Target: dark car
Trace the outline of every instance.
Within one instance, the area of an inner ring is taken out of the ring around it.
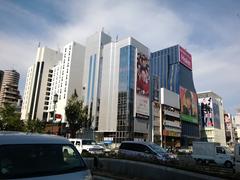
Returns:
[[[169,153],[163,148],[156,144],[148,142],[139,142],[129,141],[125,141],[123,142],[122,142],[119,148],[119,155],[126,158],[137,158],[148,161],[150,160],[165,161],[176,160],[176,157]]]

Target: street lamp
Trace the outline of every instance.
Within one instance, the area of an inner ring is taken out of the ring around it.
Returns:
[[[52,130],[52,135],[53,133],[53,124],[55,120],[56,122],[55,112],[56,108],[56,104],[58,101],[58,94],[54,94],[53,102],[54,104],[54,108],[53,117]]]

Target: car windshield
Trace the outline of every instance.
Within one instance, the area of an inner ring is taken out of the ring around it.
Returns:
[[[229,154],[233,154],[233,152],[230,148],[226,147],[224,147],[225,151]]]
[[[73,145],[51,144],[28,144],[24,145],[0,145],[0,179],[19,178],[23,178],[41,176],[47,176],[51,175],[62,174],[84,170],[86,169],[86,166],[80,155],[77,151]]]
[[[149,144],[149,145],[152,149],[158,153],[166,153],[166,150],[158,145],[156,144]]]
[[[92,140],[82,140],[82,144],[85,145],[96,145],[97,144],[96,141]]]

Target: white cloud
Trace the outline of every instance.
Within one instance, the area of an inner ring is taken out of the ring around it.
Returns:
[[[35,60],[37,42],[39,41],[51,48],[63,47],[68,42],[74,40],[83,44],[88,36],[99,30],[103,27],[114,39],[118,34],[120,39],[131,35],[147,46],[153,51],[177,44],[179,44],[188,49],[193,56],[193,70],[196,89],[199,91],[211,89],[224,98],[225,106],[227,110],[234,112],[234,108],[238,105],[240,85],[237,74],[240,66],[240,61],[237,60],[240,53],[240,36],[233,36],[238,34],[236,30],[236,26],[227,21],[227,18],[221,20],[221,23],[213,22],[211,18],[206,18],[206,15],[195,17],[200,20],[201,24],[206,24],[200,29],[203,33],[206,31],[214,34],[215,38],[219,38],[219,41],[211,42],[211,39],[206,39],[209,44],[213,43],[210,49],[205,45],[198,44],[198,41],[207,37],[196,37],[193,42],[191,38],[194,36],[197,24],[188,21],[186,17],[182,16],[172,9],[166,7],[161,5],[155,1],[139,1],[135,0],[129,1],[110,1],[105,0],[101,1],[53,1],[49,2],[59,9],[67,23],[53,25],[45,19],[15,6],[16,12],[11,12],[17,16],[22,12],[20,17],[26,24],[36,25],[42,30],[44,35],[32,34],[27,35],[25,34],[20,37],[2,33],[0,35],[0,69],[8,69],[14,66],[21,74],[24,79],[21,79],[21,91],[23,89],[27,67],[31,65]],[[194,14],[194,10],[189,10]],[[226,28],[221,26],[225,24]]]

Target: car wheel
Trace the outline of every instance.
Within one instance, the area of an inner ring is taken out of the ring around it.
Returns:
[[[226,168],[232,168],[232,163],[230,161],[226,161],[224,165]]]

